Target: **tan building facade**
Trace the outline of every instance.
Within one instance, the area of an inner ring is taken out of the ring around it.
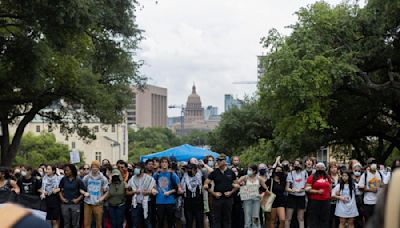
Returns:
[[[128,106],[127,113],[128,125],[135,125],[140,128],[153,127],[167,127],[167,90],[168,89],[151,85],[147,85],[145,89],[142,91],[134,87],[132,89],[135,95],[130,106]]]
[[[39,135],[45,133],[50,133],[54,134],[57,142],[68,145],[71,150],[75,149],[79,151],[83,152],[85,163],[89,163],[94,160],[100,160],[107,159],[114,164],[121,159],[127,161],[128,159],[128,134],[127,129],[128,127],[126,123],[113,125],[106,125],[99,123],[88,123],[83,125],[96,129],[96,140],[92,140],[91,142],[86,142],[75,135],[66,138],[66,136],[61,133],[60,128],[56,125],[54,125],[50,128],[47,122],[38,120],[34,120],[26,126],[25,133],[31,132],[35,135]],[[14,134],[17,126],[12,124],[10,127],[10,133]]]

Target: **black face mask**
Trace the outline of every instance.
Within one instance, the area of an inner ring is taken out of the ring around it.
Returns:
[[[195,171],[189,170],[188,173],[189,176],[192,177],[195,175],[194,172]]]
[[[323,170],[317,170],[316,173],[318,176],[323,176],[325,173],[325,171]]]
[[[293,168],[297,171],[300,171],[301,169],[301,167],[296,166]]]
[[[276,172],[273,174],[281,179],[285,178],[284,177],[284,173],[282,172]]]
[[[131,173],[133,172],[133,169],[129,168],[128,167],[128,172]]]
[[[266,169],[260,169],[259,172],[260,175],[263,176],[266,174]]]

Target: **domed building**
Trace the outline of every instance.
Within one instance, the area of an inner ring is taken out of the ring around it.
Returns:
[[[185,120],[184,119],[185,123],[190,123],[200,121],[204,121],[204,109],[202,106],[201,97],[197,94],[195,85],[194,84],[192,88],[192,92],[188,97],[184,116]]]

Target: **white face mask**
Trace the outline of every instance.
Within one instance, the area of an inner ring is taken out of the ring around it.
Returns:
[[[357,177],[361,176],[361,172],[360,171],[356,171],[355,170],[354,175]]]
[[[27,172],[25,171],[21,171],[21,176],[25,177],[27,174]]]
[[[371,164],[370,168],[372,169],[370,170],[376,170],[377,169],[377,165],[375,164]]]
[[[252,176],[253,175],[253,171],[251,170],[247,170],[247,174],[248,176]]]

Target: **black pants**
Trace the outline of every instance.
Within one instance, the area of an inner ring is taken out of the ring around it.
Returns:
[[[370,205],[364,204],[363,207],[365,222],[367,223],[369,219],[373,216],[374,212],[374,209],[375,205]]]
[[[232,212],[233,198],[228,198],[222,197],[218,199],[214,198],[213,200],[214,216],[214,228],[231,228],[231,223],[232,215],[231,217]]]
[[[193,199],[185,198],[184,201],[184,211],[186,222],[186,227],[191,228],[193,227],[193,222],[194,220],[196,224],[196,228],[204,228],[204,213],[203,215],[204,206],[202,198],[198,199]]]
[[[164,220],[165,219],[167,219],[168,227],[169,228],[173,228],[175,224],[175,205],[173,204],[158,204],[160,205],[156,205],[157,211],[157,216],[158,226],[159,228],[163,228]]]
[[[329,199],[328,201],[318,200],[313,200],[309,199],[308,204],[309,215],[309,219],[308,223],[310,228],[315,228],[330,227],[329,224],[330,209],[331,205]]]
[[[339,219],[336,215],[335,217],[336,204],[331,204],[330,214],[329,223],[330,227],[333,228],[337,228],[339,227],[339,223],[340,223]],[[334,225],[333,227],[333,223],[335,223]]]
[[[244,212],[242,204],[242,202],[238,196],[235,196],[239,198],[238,199],[234,198],[234,200],[232,208],[232,223],[231,227],[234,228],[243,228],[244,226]]]

